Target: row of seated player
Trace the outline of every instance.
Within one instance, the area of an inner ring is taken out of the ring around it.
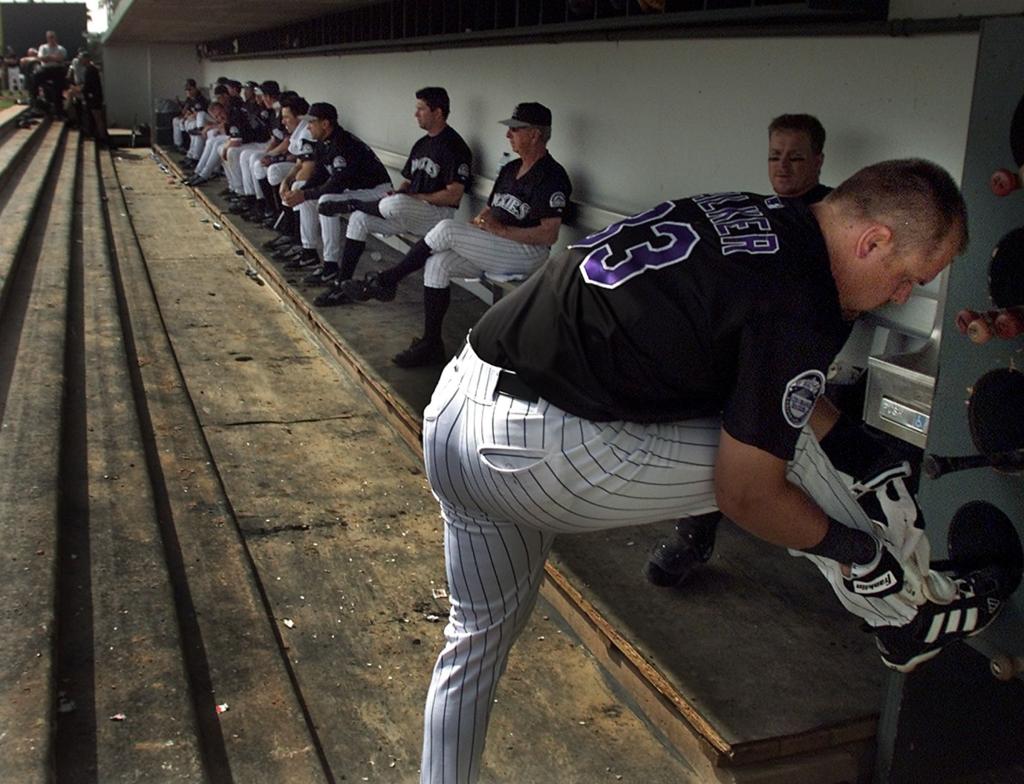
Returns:
[[[423,269],[424,330],[395,360],[403,368],[443,363],[447,355],[441,336],[453,277],[528,276],[544,263],[557,239],[573,190],[568,174],[547,149],[552,130],[552,111],[538,103],[520,103],[502,124],[515,158],[501,168],[484,208],[467,224],[454,218],[473,176],[473,155],[468,145],[448,122],[450,99],[443,87],[426,87],[416,92],[414,117],[425,134],[414,144],[401,173],[404,180],[395,188],[384,165],[368,146],[340,125],[335,107],[327,103],[312,103],[293,93],[282,93],[275,81],[242,83],[225,79],[214,88],[214,102],[207,105],[193,80],[186,82],[187,102],[175,125],[175,143],[183,146],[189,133],[187,164],[197,172],[185,182],[201,185],[222,168],[228,183],[222,194],[233,200],[232,212],[281,230],[266,246],[290,270],[305,270],[304,284],[326,288],[315,300],[316,306],[329,307],[371,300],[392,301],[402,278]],[[820,122],[808,115],[782,115],[769,126],[769,172],[776,194],[810,203],[823,197],[829,189],[819,184],[825,134]],[[397,265],[356,280],[354,274],[370,233],[421,237]],[[340,216],[349,216],[344,230]]]

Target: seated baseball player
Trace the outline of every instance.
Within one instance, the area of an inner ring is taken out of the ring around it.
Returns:
[[[284,151],[287,146],[284,130],[281,124],[279,99],[280,91],[277,81],[266,81],[253,88],[255,105],[247,107],[250,130],[245,136],[252,140],[247,142],[240,136],[237,143],[228,148],[225,163],[225,170],[230,172],[233,192],[239,197],[230,209],[232,213],[242,215],[254,210],[258,201],[256,181],[253,175],[253,164],[269,155]],[[264,211],[261,207],[254,212],[262,218]]]
[[[191,155],[194,144],[190,131],[202,126],[205,122],[204,114],[208,105],[208,101],[199,90],[195,79],[190,78],[185,81],[186,97],[178,116],[172,118],[172,132],[174,145],[183,151],[186,156],[182,164],[194,163],[198,161],[198,156],[193,159]]]
[[[264,150],[245,150],[240,156],[239,163],[241,170],[244,195],[241,216],[251,222],[264,221],[272,214],[276,217],[279,209],[275,203],[273,191],[267,180],[267,168],[272,162],[284,162],[287,155],[290,132],[284,122],[281,91],[276,81],[269,80],[262,83],[257,89],[257,95],[272,113],[269,129],[270,137]],[[289,97],[296,95],[290,92]]]
[[[215,97],[225,100],[216,100],[211,103],[206,112],[207,119],[201,131],[205,138],[203,145],[203,150],[196,165],[194,175],[184,180],[185,184],[192,186],[202,185],[210,180],[222,166],[219,154],[221,147],[228,141],[227,126],[230,111],[227,107],[228,97],[226,92]]]
[[[508,127],[507,136],[512,150],[520,156],[504,166],[500,171],[485,208],[467,225],[448,219],[441,221],[394,267],[372,274],[362,281],[353,280],[340,284],[347,301],[364,301],[371,298],[387,301],[394,299],[399,280],[420,269],[424,269],[424,332],[410,347],[393,358],[395,364],[408,368],[442,363],[446,357],[441,335],[443,321],[450,301],[450,280],[453,275],[475,277],[483,273],[502,275],[528,275],[543,264],[557,239],[563,216],[571,194],[571,183],[565,170],[547,151],[552,119],[550,109],[538,103],[522,103],[516,106],[511,118],[500,122]]]
[[[821,184],[819,180],[824,158],[825,129],[814,116],[807,114],[783,114],[773,119],[769,126],[769,177],[774,193],[785,198],[799,198],[806,204],[812,204],[824,198],[833,188]]]
[[[422,782],[475,782],[498,679],[536,599],[554,535],[585,532],[720,511],[753,535],[813,560],[845,607],[872,627],[885,665],[909,671],[951,642],[986,628],[1005,602],[1008,580],[997,566],[949,576],[931,570],[922,523],[899,470],[878,474],[852,494],[819,445],[837,425],[834,409],[818,406],[826,371],[859,314],[889,302],[906,302],[913,286],[933,280],[967,244],[965,200],[948,172],[924,160],[887,161],[860,170],[816,205],[736,191],[668,201],[581,240],[489,310],[474,327],[462,352],[446,366],[422,417],[426,475],[441,509],[451,611],[425,705]]]
[[[315,166],[312,160],[300,160],[307,147],[311,149],[314,141],[308,130],[308,104],[304,98],[293,93],[282,98],[282,123],[287,133],[288,145],[287,151],[281,160],[269,162],[266,168],[266,185],[270,192],[266,195],[274,202],[275,213],[265,221],[266,228],[276,228],[279,232],[278,236],[264,243],[264,247],[283,254],[294,248],[301,248],[298,216],[294,208],[285,208],[281,199],[282,194],[292,189],[294,184],[300,183],[299,188],[309,178]]]
[[[324,244],[324,263],[322,268],[306,277],[306,285],[327,285],[351,279],[370,232],[388,235],[407,233],[422,236],[442,220],[452,218],[471,179],[472,153],[460,135],[446,123],[451,105],[445,88],[427,87],[416,92],[415,116],[418,126],[427,133],[415,143],[402,170],[403,181],[396,192],[375,203],[362,204],[338,200],[322,202],[319,206]],[[332,306],[341,295],[341,288],[336,286],[317,298],[315,305]],[[332,217],[351,211],[339,266],[338,250],[340,246],[340,218]]]
[[[234,102],[229,110],[227,129],[229,138],[221,148],[219,154],[227,182],[227,186],[219,195],[238,201],[243,198],[244,190],[240,162],[240,154],[245,150],[263,151],[267,146],[275,119],[273,110],[267,107],[262,99],[257,101],[255,97],[253,82],[247,82],[242,88],[243,95],[240,101]]]
[[[296,188],[282,193],[282,202],[286,206],[299,209],[302,249],[286,262],[286,268],[295,269],[318,265],[320,261],[318,249],[321,245],[320,225],[318,220],[317,203],[322,198],[365,201],[378,200],[391,190],[392,184],[388,172],[372,150],[362,141],[339,125],[336,107],[328,103],[313,103],[308,110],[308,131],[315,141],[311,151],[302,153],[300,159],[312,159],[316,165],[311,176],[300,189]]]

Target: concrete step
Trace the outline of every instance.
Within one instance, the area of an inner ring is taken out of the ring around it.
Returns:
[[[72,339],[68,353],[62,451],[62,494],[66,500],[60,523],[57,658],[58,717],[56,735],[56,776],[59,781],[176,780],[207,782],[202,763],[202,745],[183,659],[175,598],[164,545],[158,498],[149,474],[144,430],[138,415],[119,303],[119,283],[111,256],[95,144],[87,139],[82,145],[79,184],[75,207],[76,241],[72,251]]]
[[[110,155],[102,155],[101,167],[117,273],[123,289],[122,323],[142,428],[146,438],[149,475],[159,502],[164,550],[176,601],[188,681],[203,748],[205,774],[215,781],[276,782],[326,782],[319,743],[295,688],[289,662],[265,602],[264,590],[235,524],[233,514],[180,371],[129,214],[140,196],[133,188],[120,182]],[[172,247],[180,252],[181,242],[165,212],[162,223]],[[217,706],[227,704],[229,713],[218,714]]]
[[[0,311],[4,308],[10,282],[19,255],[28,236],[32,220],[39,206],[45,185],[55,163],[64,134],[64,128],[60,125],[50,125],[27,165],[20,170],[20,175],[7,184],[12,190],[9,197],[0,210],[0,226],[4,227],[0,235]]]
[[[62,130],[52,128],[29,167],[36,179],[24,185],[26,203],[19,211],[20,224],[3,233],[1,262],[8,273],[17,267],[17,275],[5,274],[3,307],[0,313],[0,572],[5,597],[0,614],[0,781],[43,782],[52,780],[53,732],[57,705],[54,684],[54,663],[59,519],[64,511],[60,488],[60,459],[68,303],[69,253],[72,242],[76,164],[75,149],[61,144]],[[49,206],[38,212],[27,207],[42,202]],[[46,176],[52,167],[55,177]]]

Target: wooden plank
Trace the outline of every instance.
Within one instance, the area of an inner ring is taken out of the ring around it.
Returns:
[[[151,427],[150,471],[159,470],[165,488],[168,519],[176,549],[168,554],[179,562],[185,583],[178,603],[188,600],[187,626],[183,629],[208,772],[214,780],[230,776],[237,781],[326,782],[320,745],[298,698],[276,629],[272,626],[249,555],[241,539],[168,339],[140,249],[134,237],[114,165],[106,154],[101,160],[117,265],[124,286],[125,317],[146,403],[144,426]],[[227,702],[231,709],[217,718],[213,703]]]
[[[78,482],[89,508],[64,518],[62,525],[78,529],[67,536],[77,558],[64,560],[61,572],[62,589],[68,591],[59,642],[63,697],[78,707],[58,717],[58,775],[73,776],[91,768],[98,781],[133,780],[164,780],[205,781],[199,733],[183,661],[172,580],[165,554],[142,433],[136,410],[109,251],[94,142],[83,143],[81,194],[83,325],[82,408],[67,415],[80,418],[87,444],[77,463],[75,476],[64,475],[65,486]],[[112,721],[119,713],[125,720]]]
[[[76,162],[74,155],[60,156],[59,132],[48,138],[53,143],[39,153],[39,175],[43,175],[52,163],[60,166],[58,195],[39,255],[49,261],[38,269],[27,292],[27,302],[8,302],[24,314],[12,319],[12,307],[4,310],[0,322],[5,362],[11,362],[7,386],[0,391],[0,554],[0,582],[4,587],[4,599],[0,613],[0,781],[43,782],[52,780],[53,730],[56,695],[53,687],[58,517],[60,512],[58,449],[60,443],[68,279],[68,264]],[[19,349],[15,359],[7,349],[11,342]],[[45,176],[37,184],[40,194],[44,192]],[[5,238],[18,232],[4,232]]]

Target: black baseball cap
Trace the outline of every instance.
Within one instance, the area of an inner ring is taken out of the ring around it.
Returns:
[[[197,86],[196,80],[193,78],[188,78],[185,82],[185,88],[196,88]]]
[[[514,128],[518,128],[531,126],[538,127],[552,127],[552,117],[550,109],[539,103],[531,102],[517,104],[510,119],[498,121],[502,124]]]
[[[252,80],[244,82],[244,86],[250,88],[255,89],[259,87],[259,83]]]
[[[241,89],[242,83],[236,80],[227,80],[226,83],[227,86],[237,91]]]
[[[277,81],[269,80],[263,82],[256,87],[257,94],[276,96],[280,95],[280,87]]]
[[[307,112],[308,116],[319,119],[328,120],[337,126],[338,114],[336,109],[332,104],[323,102],[312,103]]]

